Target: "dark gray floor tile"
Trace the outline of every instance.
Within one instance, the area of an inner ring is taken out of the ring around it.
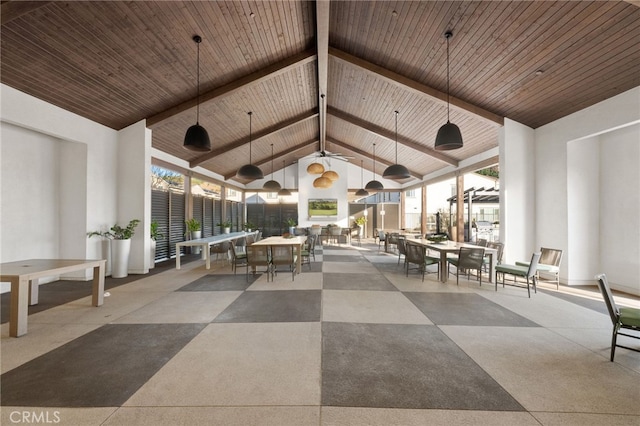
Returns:
[[[325,255],[327,254],[323,255],[323,261],[338,262],[368,262],[368,260],[361,256],[347,255],[348,256],[332,255]]]
[[[124,324],[120,325],[106,325],[95,330],[14,369],[1,376],[1,400],[3,406],[68,407],[93,407],[120,406],[127,400],[163,366],[204,328],[206,324]]]
[[[321,290],[276,290],[274,291],[247,291],[240,296],[219,315],[214,319],[214,323],[240,323],[263,322],[307,322],[320,321],[321,303]]]
[[[469,293],[459,293],[405,292],[405,296],[410,300],[436,325],[500,326],[519,327],[539,327],[539,325],[503,307],[488,300],[477,294]]]
[[[323,323],[322,382],[322,405],[353,407],[378,407],[424,409],[443,409],[509,411],[524,411],[524,408],[455,344],[435,326],[339,323]]]
[[[245,290],[259,278],[261,274],[254,275],[250,273],[247,278],[244,269],[235,275],[231,274],[226,274],[222,275],[218,274],[212,274],[204,276],[180,288],[178,291],[241,291]]]
[[[312,261],[310,265],[308,264],[303,264],[301,270],[304,274],[304,272],[322,272],[322,262],[316,262]]]
[[[393,291],[399,291],[396,287],[392,285],[386,277],[381,274],[361,274],[339,273],[323,273],[323,289],[342,290],[370,290]]]

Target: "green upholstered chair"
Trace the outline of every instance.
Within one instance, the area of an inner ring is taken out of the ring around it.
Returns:
[[[613,329],[611,347],[610,361],[614,361],[615,350],[616,346],[634,351],[640,352],[640,348],[633,348],[617,344],[617,336],[620,335],[637,339],[640,339],[640,335],[634,335],[620,332],[620,329],[625,329],[640,333],[640,309],[625,307],[619,308],[616,304],[614,300],[609,286],[605,274],[600,274],[596,276],[599,288],[602,294],[613,324]]]
[[[267,275],[267,281],[269,281],[269,276],[271,272],[271,263],[269,246],[255,245],[251,245],[246,247],[247,259],[246,267],[247,266],[246,272],[247,280],[248,282],[248,277],[249,267],[251,266],[255,275],[256,268],[259,266],[265,266]]]
[[[560,264],[562,259],[563,251],[558,249],[554,249],[541,247],[541,256],[537,267],[536,274],[538,281],[540,277],[540,272],[550,274],[554,276],[557,289],[559,289],[559,272]],[[529,262],[517,261],[515,265],[524,266],[529,266]]]
[[[317,235],[310,234],[303,245],[301,253],[302,259],[302,264],[309,264],[309,268],[311,269],[311,259],[315,260],[315,247]]]
[[[532,282],[534,290],[537,294],[536,280],[536,272],[541,253],[538,252],[533,254],[528,266],[518,265],[512,265],[506,264],[496,265],[495,270],[495,289],[497,292],[498,278],[498,274],[502,274],[502,280],[503,288],[505,285],[505,275],[509,274],[515,277],[521,277],[526,279],[528,294],[530,299],[530,283]],[[515,279],[513,285],[517,286]]]
[[[502,263],[502,261],[504,250],[504,244],[499,242],[488,242],[486,247],[489,248],[496,249],[497,253],[494,256],[494,263],[497,265]],[[489,256],[485,256],[483,260],[483,269],[489,272],[490,264]]]
[[[453,257],[447,258],[447,266],[452,265],[456,267],[456,282],[459,286],[459,273],[466,273],[469,279],[471,269],[477,271],[481,286],[482,276],[481,272],[483,265],[484,251],[486,250],[482,247],[476,247],[472,248],[468,247],[461,247],[457,257]]]
[[[435,272],[439,274],[439,265],[440,259],[435,257],[427,256],[426,253],[426,248],[420,245],[413,243],[408,239],[405,244],[406,253],[405,256],[405,269],[407,278],[411,264],[415,264],[416,268],[411,269],[417,269],[422,275],[422,281],[424,282],[425,273],[430,273],[427,268],[427,266],[435,264],[438,268]]]

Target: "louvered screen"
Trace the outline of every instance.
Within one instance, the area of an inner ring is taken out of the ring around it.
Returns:
[[[157,222],[159,226],[159,232],[164,236],[156,241],[156,247],[155,260],[157,261],[164,260],[169,258],[169,239],[168,235],[169,223],[169,191],[152,190],[151,203],[151,220]]]
[[[233,202],[231,201],[225,201],[225,207],[224,205],[227,220],[233,222],[233,218],[232,207]],[[235,223],[233,226],[232,224],[231,230],[233,231]]]
[[[214,200],[214,231],[213,235],[218,235],[222,234],[221,226],[217,225],[221,222],[222,202],[221,200]]]
[[[247,221],[253,224],[256,228],[264,231],[265,227],[265,204],[247,204]]]
[[[288,227],[285,223],[285,220],[290,217],[297,219],[298,215],[298,208],[297,204],[247,204],[247,216],[248,220],[256,225],[258,229],[263,230],[263,236],[281,235],[285,232],[288,232]]]
[[[208,237],[213,235],[213,229],[215,224],[213,214],[213,199],[209,198],[205,198],[203,203],[204,209],[204,214],[202,228],[203,233],[202,234],[203,237]]]
[[[232,214],[231,214],[230,218],[233,224],[232,227],[232,232],[235,232],[240,230],[240,224],[238,221],[238,203],[233,201],[231,203],[230,201]]]
[[[193,218],[197,220],[200,224],[202,229],[204,214],[203,210],[204,202],[204,197],[197,195],[192,195],[193,205]],[[201,235],[202,237],[202,232]]]
[[[174,257],[176,255],[175,248],[175,244],[185,240],[186,225],[185,224],[185,194],[171,191],[169,199],[170,212],[169,235],[169,251],[170,257]]]

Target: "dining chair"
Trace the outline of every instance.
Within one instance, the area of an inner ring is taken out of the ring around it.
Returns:
[[[485,249],[482,247],[460,247],[457,257],[451,257],[447,258],[447,266],[452,265],[456,267],[456,282],[459,286],[459,276],[461,272],[466,274],[469,279],[471,270],[477,270],[480,286],[482,282],[482,276],[481,272],[483,264],[484,254]]]
[[[294,247],[289,245],[285,246],[279,246],[271,246],[271,267],[272,281],[273,279],[273,274],[277,275],[278,270],[277,269],[278,266],[288,266],[292,274],[292,281],[294,281],[296,272],[297,255],[294,252]]]
[[[516,279],[518,277],[526,278],[528,294],[530,299],[530,279],[533,284],[534,292],[537,293],[537,280],[536,275],[537,267],[541,254],[538,252],[533,254],[528,266],[518,265],[512,265],[506,264],[496,265],[495,270],[495,289],[497,292],[498,278],[498,273],[502,274],[503,289],[505,285],[505,274],[513,275]],[[514,284],[508,284],[511,285],[517,286],[515,278]]]
[[[541,247],[540,253],[541,253],[540,259],[536,271],[536,278],[539,280],[541,272],[553,275],[557,290],[559,289],[559,274],[560,264],[562,259],[563,251],[559,249],[554,249]],[[518,261],[517,260],[516,265],[524,266],[528,266],[530,262]]]
[[[225,258],[228,263],[229,259],[230,241],[225,241],[218,244],[213,245],[210,250],[210,253],[215,253],[216,255],[216,262],[221,254]]]
[[[235,242],[231,240],[230,245],[231,260],[232,268],[234,272],[234,276],[237,272],[237,267],[247,264],[247,255],[246,251],[238,251]]]
[[[399,233],[395,232],[391,232],[393,233],[389,233],[387,240],[386,248],[387,250],[388,246],[392,245],[396,246],[396,251],[399,237]]]
[[[261,266],[266,266],[267,281],[269,281],[269,276],[271,272],[272,267],[271,263],[269,246],[257,245],[251,245],[246,247],[247,254],[246,273],[247,282],[248,280],[249,266],[253,269],[254,276],[256,272],[256,267]]]
[[[436,273],[439,275],[439,271],[440,259],[435,257],[427,256],[426,253],[426,248],[420,245],[407,241],[406,240],[405,249],[406,247],[405,264],[405,270],[407,278],[411,264],[415,264],[417,268],[411,268],[417,270],[421,273],[423,283],[424,279],[425,273],[430,273],[427,268],[430,265],[437,265]]]
[[[502,263],[502,261],[504,250],[504,244],[500,242],[487,242],[487,248],[491,248],[496,250],[496,254],[494,256],[494,263],[497,265]],[[483,260],[483,268],[485,272],[489,272],[490,268],[490,260],[489,256],[485,256]]]
[[[619,347],[633,351],[640,352],[640,348],[633,348],[617,344],[617,336],[620,335],[637,339],[640,339],[640,335],[634,335],[620,332],[620,329],[631,330],[635,332],[640,332],[640,309],[628,307],[619,308],[615,302],[612,294],[605,274],[599,274],[595,277],[598,281],[598,286],[602,294],[613,325],[613,329],[610,356],[610,361],[614,362],[615,348]]]
[[[385,231],[381,230],[378,230],[378,246],[380,251],[380,247],[381,243],[384,243],[386,248],[386,235]]]
[[[406,264],[406,238],[401,236],[398,239],[397,245],[398,249],[398,266],[400,263],[401,257],[404,256],[404,260]]]
[[[312,257],[315,262],[315,244],[317,236],[312,234],[307,237],[305,244],[304,244],[301,252],[302,260],[302,264],[309,264],[309,268],[311,269],[311,261]]]

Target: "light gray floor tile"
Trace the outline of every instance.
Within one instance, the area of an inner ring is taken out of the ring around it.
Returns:
[[[320,399],[320,323],[254,323],[250,324],[211,324],[205,330],[170,361],[124,405],[129,406],[258,406],[271,405],[298,406],[303,405],[318,406]]]
[[[115,407],[74,408],[60,407],[36,407],[20,406],[16,407],[6,406],[2,406],[0,412],[0,424],[5,425],[23,425],[44,424],[59,425],[63,426],[68,425],[80,425],[84,426],[101,425],[119,408]]]
[[[587,349],[570,341],[548,329],[532,327],[469,327],[441,326],[442,330],[450,337],[486,371],[494,378],[529,411],[573,412],[590,413],[612,413],[640,415],[640,375],[616,363],[612,363]]]
[[[591,426],[613,425],[620,426],[635,426],[640,425],[640,416],[627,415],[605,414],[566,413],[557,413],[535,412],[531,414],[543,425],[548,426],[564,426],[568,425]]]
[[[398,324],[433,324],[430,320],[423,314],[400,292],[333,290],[324,290],[323,295],[323,321],[338,322]]]

